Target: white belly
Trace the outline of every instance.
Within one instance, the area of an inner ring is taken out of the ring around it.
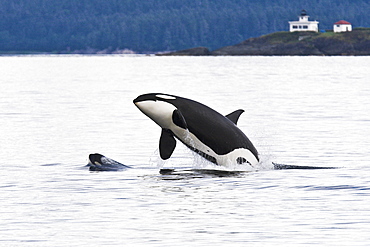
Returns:
[[[224,155],[220,155],[216,153],[209,147],[203,143],[194,135],[187,130],[181,128],[173,125],[171,129],[175,136],[188,146],[203,153],[207,155],[215,158],[217,165],[233,168],[237,166],[244,165],[248,165],[254,168],[258,163],[258,161],[251,151],[245,148],[241,148],[235,149],[229,153]],[[238,158],[243,158],[247,161],[242,164],[237,163]]]

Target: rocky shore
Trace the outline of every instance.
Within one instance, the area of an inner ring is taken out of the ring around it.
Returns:
[[[256,38],[250,38],[236,45],[228,46],[212,51],[205,47],[199,47],[160,54],[157,55],[176,56],[211,56],[246,55],[262,55],[266,56],[281,55],[353,55],[370,55],[370,28],[360,28],[350,32],[339,33],[327,32],[322,33],[310,32],[278,32],[266,35]]]

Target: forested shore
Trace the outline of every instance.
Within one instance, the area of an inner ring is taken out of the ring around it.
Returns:
[[[331,29],[334,22],[344,19],[352,23],[354,27],[370,27],[370,2],[363,0],[314,0],[298,1],[278,0],[274,1],[258,0],[251,1],[243,0],[147,0],[143,1],[133,0],[60,0],[55,1],[43,0],[20,0],[14,1],[0,0],[0,52],[5,53],[39,52],[60,53],[94,53],[98,52],[107,53],[134,51],[139,53],[178,50],[194,47],[203,46],[212,50],[241,42],[249,38],[275,32],[288,30],[288,21],[297,19],[301,9],[306,9],[310,16],[310,20],[318,20],[320,29]]]

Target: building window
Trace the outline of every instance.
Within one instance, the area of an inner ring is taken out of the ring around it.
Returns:
[[[297,29],[299,27],[295,25],[292,26],[293,29]]]
[[[309,26],[305,25],[304,24],[303,29],[308,29],[308,27]]]

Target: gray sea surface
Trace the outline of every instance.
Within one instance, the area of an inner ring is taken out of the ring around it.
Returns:
[[[370,246],[370,57],[165,57],[143,56],[4,56],[0,57],[0,246]],[[225,115],[237,109],[245,110],[238,123],[260,153],[261,163],[257,171],[226,177],[208,174],[189,176],[159,174],[159,168],[208,168],[213,166],[195,155],[180,143],[169,160],[163,162],[158,155],[160,128],[136,108],[132,102],[137,96],[146,93],[166,93],[193,99],[209,106]],[[89,153],[99,153],[135,168],[120,172],[90,172],[86,166]],[[272,162],[291,165],[340,167],[327,170],[272,170]]]

